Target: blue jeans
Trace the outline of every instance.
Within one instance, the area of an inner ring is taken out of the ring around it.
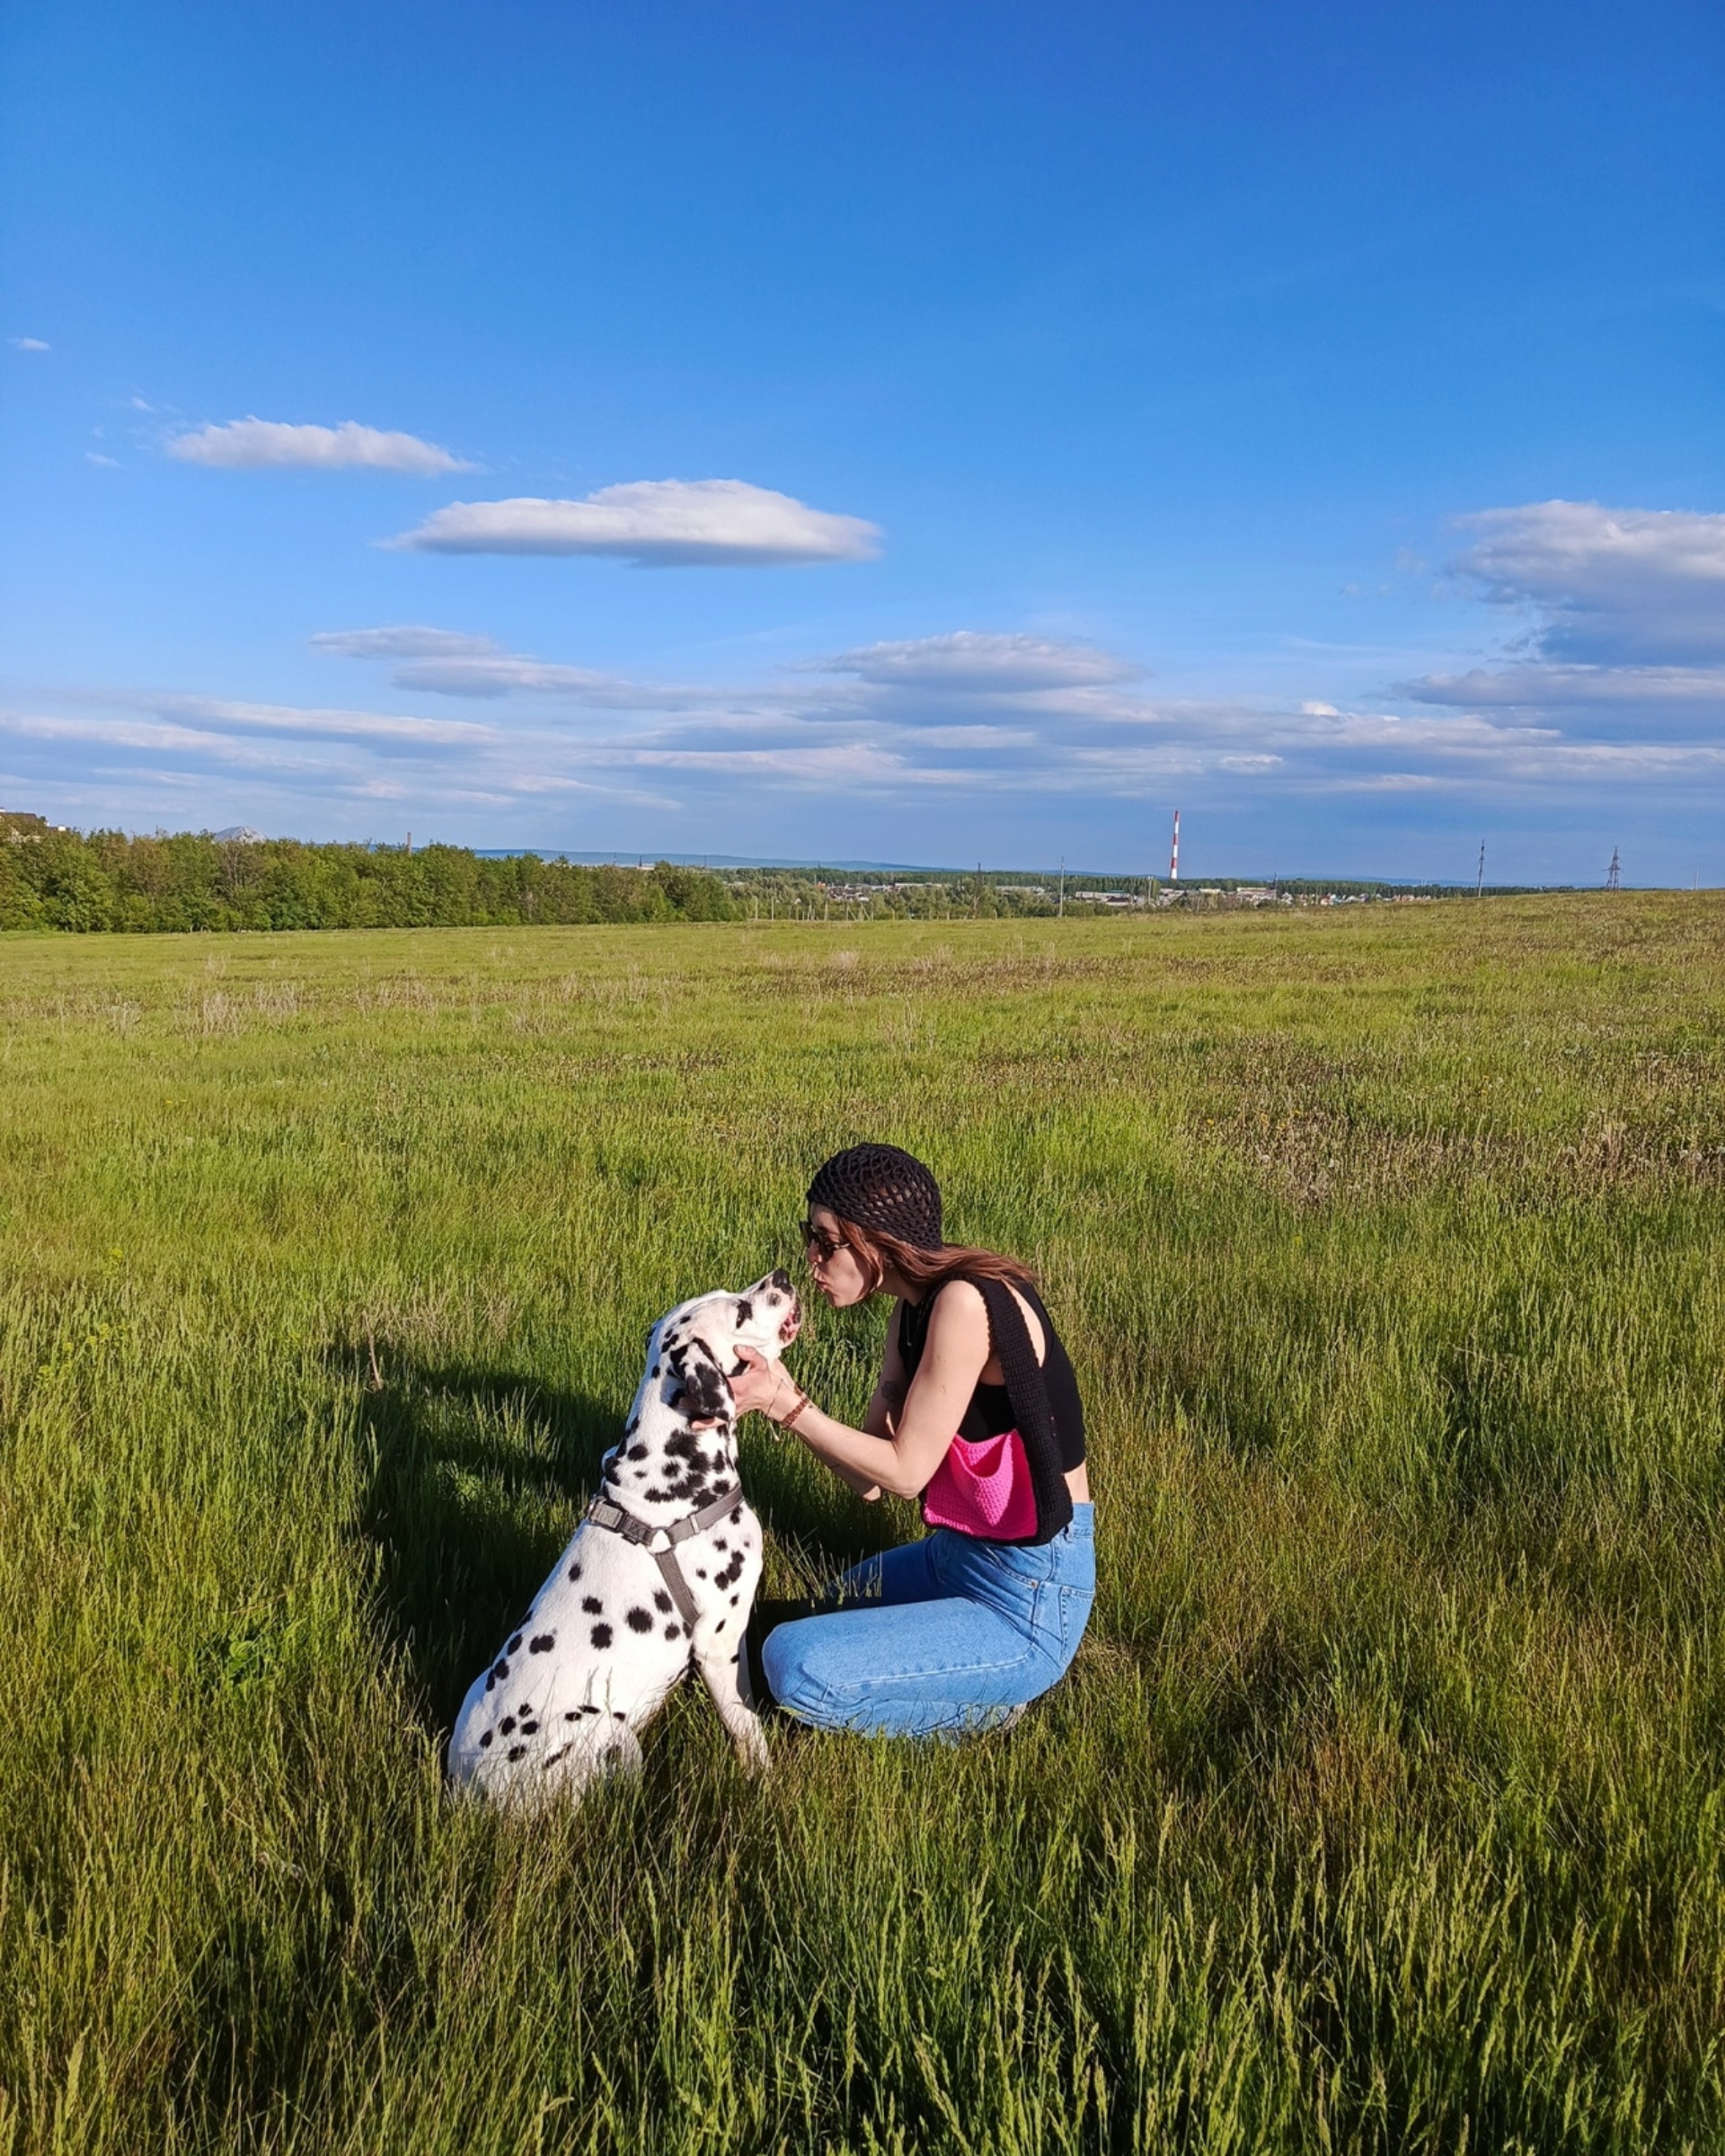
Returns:
[[[762,1649],[763,1666],[774,1699],[789,1714],[817,1727],[869,1734],[919,1736],[985,1728],[1048,1690],[1067,1670],[1088,1621],[1094,1595],[1093,1511],[1089,1503],[1075,1506],[1071,1524],[1047,1545],[996,1545],[944,1529],[864,1561],[837,1583],[835,1611],[783,1624],[768,1634]]]

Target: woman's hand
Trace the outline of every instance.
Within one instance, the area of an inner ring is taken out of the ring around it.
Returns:
[[[800,1392],[781,1365],[768,1363],[756,1350],[739,1347],[739,1355],[748,1367],[730,1380],[737,1415],[757,1410],[773,1417],[775,1405],[788,1409],[792,1406]]]

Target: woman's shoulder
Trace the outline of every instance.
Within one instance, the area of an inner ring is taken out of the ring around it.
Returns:
[[[926,1327],[932,1335],[937,1323],[942,1335],[988,1326],[986,1301],[978,1283],[959,1275],[935,1285],[926,1299]]]
[[[940,1312],[942,1336],[970,1336],[978,1333],[993,1348],[994,1323],[981,1284],[964,1276],[956,1276],[941,1285],[931,1300],[931,1331],[935,1315]],[[1027,1282],[1008,1281],[1000,1283],[1013,1298],[1039,1363],[1046,1356],[1046,1343],[1053,1330],[1033,1286]]]
[[[990,1300],[987,1289],[1004,1290],[1015,1299],[1022,1309],[1039,1316],[1045,1315],[1043,1302],[1032,1279],[1027,1277],[983,1279],[960,1273],[939,1284],[931,1296],[931,1305],[950,1303],[971,1311],[986,1311]]]

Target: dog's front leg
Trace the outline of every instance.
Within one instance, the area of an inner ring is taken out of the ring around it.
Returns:
[[[714,1647],[700,1657],[700,1671],[741,1763],[749,1772],[765,1772],[770,1757],[759,1718],[742,1698],[738,1683],[738,1666],[734,1654],[728,1654],[722,1647]]]

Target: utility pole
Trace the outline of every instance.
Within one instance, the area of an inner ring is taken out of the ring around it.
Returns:
[[[1173,813],[1172,853],[1171,856],[1170,884],[1177,884],[1179,872],[1180,812],[1177,808]]]
[[[1064,918],[1064,857],[1062,857],[1059,867],[1059,873],[1057,904],[1057,918]]]
[[[1606,887],[1606,891],[1614,892],[1620,890],[1620,862],[1618,849],[1614,846],[1608,868]]]
[[[1486,844],[1482,841],[1480,851],[1477,879],[1476,884],[1476,897],[1482,896],[1483,872],[1486,856]]]

